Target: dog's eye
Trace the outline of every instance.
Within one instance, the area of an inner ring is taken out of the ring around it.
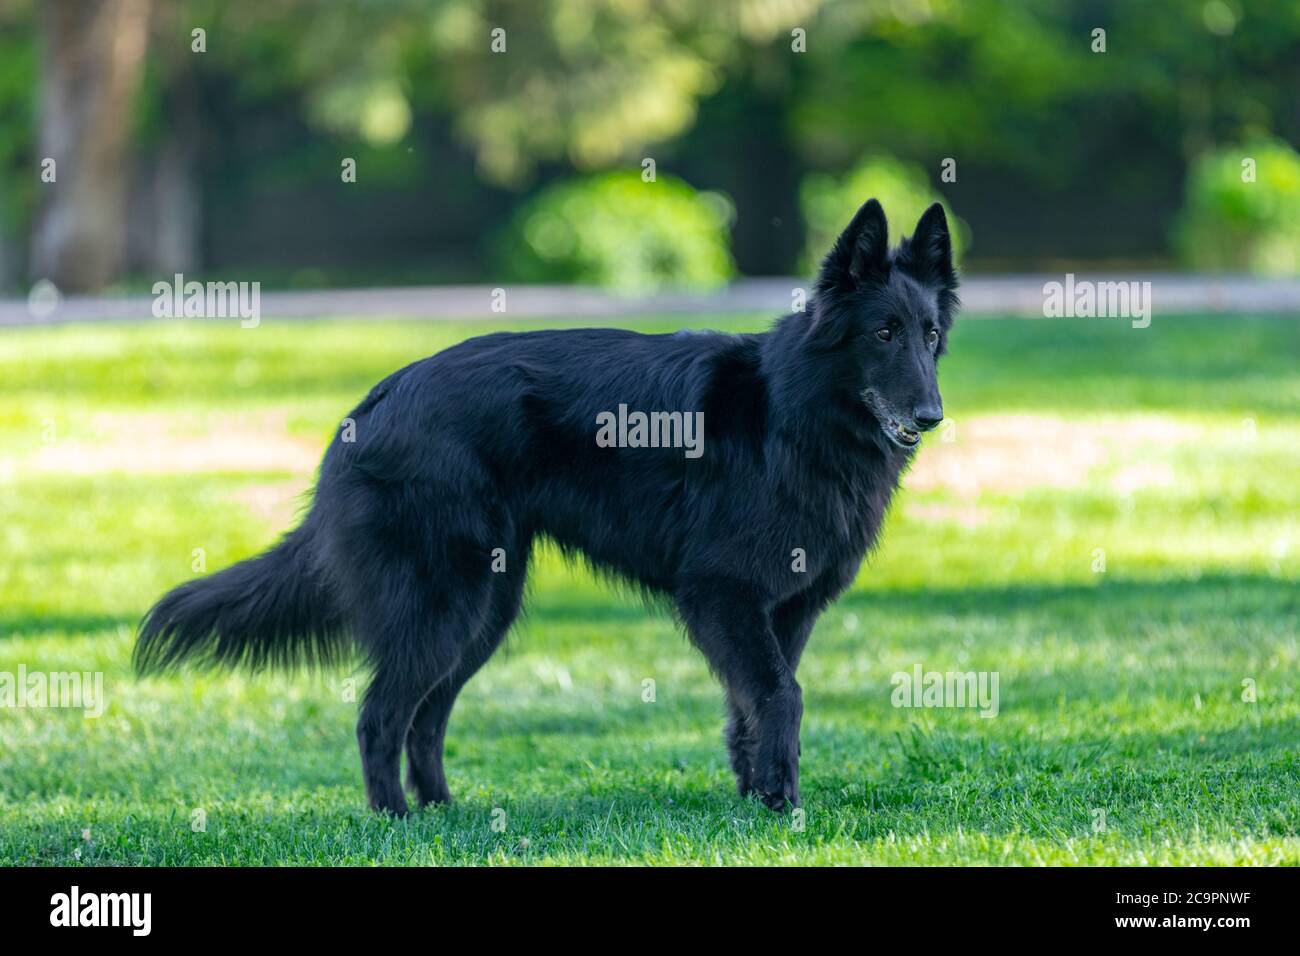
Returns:
[[[882,328],[876,331],[876,336],[879,340],[887,342],[892,339],[892,331],[888,328]]]
[[[935,330],[931,329],[927,336],[927,341],[930,346],[933,347],[937,345],[939,338],[939,333]]]

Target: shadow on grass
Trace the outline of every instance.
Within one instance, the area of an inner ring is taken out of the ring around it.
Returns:
[[[1223,613],[1225,604],[1282,615],[1300,615],[1300,583],[1287,578],[1258,575],[1211,574],[1194,579],[1132,580],[1097,575],[1096,584],[1038,585],[897,589],[858,588],[843,595],[830,611],[902,612],[934,615],[1077,612],[1085,604],[1096,612],[1126,613],[1135,609],[1157,619],[1190,614]],[[570,623],[633,624],[655,617],[676,627],[665,600],[643,601],[614,587],[594,592],[587,601],[549,597],[539,589],[530,589],[529,602],[515,629],[524,635],[536,627]],[[124,627],[133,633],[147,607],[135,615],[79,614],[0,614],[0,638],[58,634],[90,634]]]
[[[1253,607],[1262,613],[1300,615],[1300,582],[1289,578],[1252,574],[1214,573],[1194,578],[1128,579],[1099,574],[1093,584],[1025,584],[997,587],[936,587],[912,589],[885,589],[859,588],[844,595],[835,606],[842,610],[876,609],[884,613],[893,610],[939,614],[1058,613],[1067,609],[1073,614],[1086,607],[1096,612],[1111,611],[1126,614],[1136,610],[1156,620],[1193,613],[1222,615],[1233,607]]]
[[[139,616],[118,616],[98,614],[0,614],[0,640],[8,638],[26,638],[50,635],[89,636],[124,628],[133,635],[139,622]]]

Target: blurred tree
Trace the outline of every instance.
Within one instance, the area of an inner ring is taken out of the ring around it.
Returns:
[[[241,71],[250,87],[287,81],[303,89],[308,116],[321,127],[374,142],[396,141],[408,130],[413,110],[444,112],[475,151],[483,174],[498,183],[524,183],[540,163],[561,163],[585,170],[639,159],[646,145],[666,142],[691,128],[701,99],[715,92],[747,45],[768,43],[797,24],[811,20],[826,0],[711,0],[547,0],[526,4],[487,0],[391,1],[379,4],[338,3],[325,8],[293,1],[265,7],[259,14],[259,30],[280,29],[293,39],[282,62],[245,62]],[[357,36],[363,31],[367,41],[358,49]]]
[[[37,70],[35,45],[30,40],[34,13],[28,5],[18,0],[0,0],[0,287],[18,282],[27,258],[25,226],[30,220],[38,179],[32,172],[35,167],[33,137],[35,105],[33,95]]]
[[[665,286],[699,289],[717,288],[734,276],[734,264],[728,249],[727,232],[734,211],[729,199],[718,194],[700,193],[676,177],[660,175],[648,182],[637,172],[626,171],[578,178],[551,184],[522,206],[502,239],[501,268],[507,278],[524,281],[589,283],[632,293],[649,292]]]
[[[119,276],[125,246],[127,179],[126,146],[130,131],[131,107],[143,69],[150,0],[46,0],[40,6],[39,21],[42,44],[39,152],[45,187],[33,239],[31,269],[34,277],[48,279],[64,290],[81,291],[97,289]]]
[[[958,178],[943,190],[972,222],[980,221],[979,254],[1013,261],[1043,257],[1149,257],[1167,250],[1168,225],[1181,203],[1183,175],[1192,159],[1216,142],[1236,142],[1270,132],[1295,144],[1300,136],[1300,4],[1290,0],[1149,0],[1139,3],[1071,1],[1028,4],[999,0],[935,0],[923,6],[838,2],[828,4],[811,39],[822,51],[798,75],[790,106],[795,141],[811,167],[842,170],[866,153],[882,152],[919,162],[936,182],[943,158],[956,159]],[[1107,30],[1106,52],[1092,52],[1091,30]]]
[[[1174,229],[1175,242],[1186,262],[1198,269],[1242,271],[1293,276],[1300,272],[1300,154],[1283,142],[1259,141],[1208,152],[1197,159],[1188,180],[1186,205]]]
[[[203,154],[209,146],[205,120],[209,113],[201,99],[201,66],[206,60],[208,19],[200,3],[157,5],[151,20],[148,60],[134,112],[135,156],[129,166],[131,185],[126,269],[166,275],[197,269],[201,260]],[[195,29],[203,29],[201,40],[194,35]]]
[[[813,272],[858,207],[868,198],[878,199],[886,212],[890,243],[897,243],[904,235],[910,235],[921,216],[932,203],[944,199],[930,187],[925,171],[914,165],[883,156],[870,156],[843,177],[822,173],[813,173],[806,178],[799,194],[809,234],[802,267],[803,272]],[[950,205],[943,202],[951,232],[954,259],[959,265],[964,252],[971,242],[971,230],[966,222],[956,217]]]

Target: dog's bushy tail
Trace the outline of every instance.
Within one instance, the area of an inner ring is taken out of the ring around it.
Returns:
[[[350,650],[343,619],[312,566],[312,529],[306,524],[287,535],[277,546],[258,556],[206,577],[184,583],[163,596],[143,618],[133,656],[134,668],[141,674],[167,671],[186,661],[201,667],[243,667],[254,671],[269,667],[325,666],[345,658]]]

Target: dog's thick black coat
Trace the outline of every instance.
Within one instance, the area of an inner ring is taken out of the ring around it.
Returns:
[[[357,725],[367,791],[374,809],[405,813],[399,766],[405,746],[411,787],[422,804],[449,800],[441,757],[448,718],[458,691],[499,646],[520,608],[530,550],[539,535],[648,591],[666,596],[725,687],[728,713],[726,741],[741,793],[755,793],[775,809],[797,801],[801,692],[794,673],[816,617],[855,578],[921,432],[943,418],[935,375],[958,300],[947,223],[939,204],[926,211],[911,239],[890,251],[884,212],[874,199],[863,206],[825,259],[808,311],[786,316],[764,335],[685,333],[651,336],[616,330],[545,331],[477,337],[398,371],[373,388],[326,451],[310,513],[302,524],[266,554],[170,591],[145,617],[135,655],[142,673],[187,661],[254,667],[336,661],[356,642],[374,670]],[[704,442],[700,458],[687,457],[682,448],[602,447],[596,440],[598,416],[622,405],[645,412],[703,412]]]

